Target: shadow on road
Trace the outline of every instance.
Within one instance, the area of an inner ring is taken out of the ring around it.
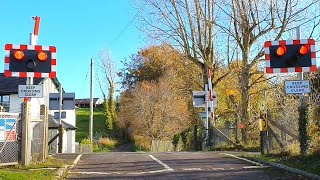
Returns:
[[[134,152],[134,143],[125,143],[127,144],[123,144],[117,147],[110,152]]]

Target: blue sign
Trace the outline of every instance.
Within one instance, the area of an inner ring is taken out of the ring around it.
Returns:
[[[15,140],[16,140],[14,136],[12,136],[12,134],[15,135],[16,133],[16,124],[17,120],[13,118],[0,118],[0,142],[4,142],[6,139],[10,141]]]

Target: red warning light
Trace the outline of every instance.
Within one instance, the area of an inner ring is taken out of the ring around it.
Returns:
[[[310,50],[310,46],[308,45],[301,45],[299,50],[299,54],[302,55],[306,55]]]
[[[24,58],[24,53],[20,50],[15,50],[14,53],[14,58],[17,60],[23,60]]]
[[[41,51],[42,52],[39,52],[37,56],[40,61],[42,62],[47,60],[47,54],[45,52]]]
[[[276,51],[277,56],[283,56],[287,51],[287,50],[286,46],[279,46]]]

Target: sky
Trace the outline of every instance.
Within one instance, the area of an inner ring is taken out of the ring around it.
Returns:
[[[132,5],[132,1],[128,0],[56,0],[52,1],[36,0],[29,1],[23,0],[17,0],[13,1],[0,1],[0,21],[2,25],[0,32],[0,45],[3,50],[0,50],[0,57],[4,57],[4,45],[8,43],[11,44],[29,44],[30,34],[34,28],[34,23],[33,16],[40,16],[41,20],[40,25],[38,45],[49,45],[56,46],[57,50],[57,77],[66,92],[75,92],[77,98],[90,98],[90,59],[99,56],[98,51],[102,49],[108,49],[111,53],[112,58],[116,64],[117,68],[121,68],[121,61],[135,53],[146,46],[146,42],[137,27],[136,12]],[[98,85],[95,81],[94,86],[94,97],[103,97]],[[0,65],[0,72],[3,72],[4,59]]]

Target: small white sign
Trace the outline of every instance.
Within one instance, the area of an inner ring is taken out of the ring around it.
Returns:
[[[299,80],[295,81],[285,81],[285,90],[286,94],[299,94],[310,93],[311,89],[310,87],[310,83],[309,80]]]
[[[207,92],[203,91],[193,91],[193,103],[194,107],[205,107],[205,103],[207,100],[208,99]]]
[[[41,85],[19,85],[18,88],[18,97],[21,98],[27,97],[34,98],[42,98],[43,96],[43,86]]]

